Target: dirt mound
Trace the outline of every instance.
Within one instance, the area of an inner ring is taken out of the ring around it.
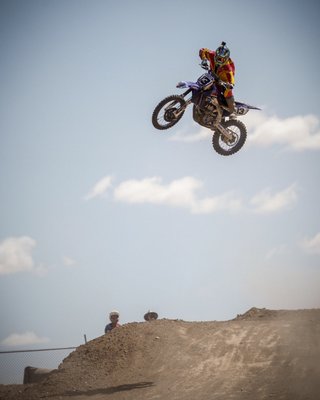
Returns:
[[[115,400],[144,400],[161,399],[180,400],[237,399],[244,400],[271,399],[318,399],[320,394],[320,310],[278,311],[254,308],[230,321],[218,322],[187,322],[179,320],[160,320],[149,322],[127,324],[78,348],[66,358],[56,371],[52,372],[44,383],[25,385],[0,386],[0,398],[8,400],[66,399]]]
[[[277,311],[269,310],[265,308],[260,309],[255,307],[252,308],[243,314],[241,314],[237,315],[236,319],[239,320],[244,320],[258,318],[274,317],[278,315],[279,315],[280,311]]]

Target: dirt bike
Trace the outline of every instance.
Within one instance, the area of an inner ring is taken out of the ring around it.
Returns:
[[[226,156],[234,154],[241,149],[245,142],[247,137],[247,130],[244,123],[235,118],[233,114],[230,119],[230,112],[226,101],[223,95],[224,90],[232,87],[228,83],[221,81],[217,75],[209,69],[209,64],[202,62],[200,66],[208,71],[200,76],[196,82],[186,81],[179,82],[176,87],[182,89],[188,88],[182,95],[171,95],[163,99],[155,108],[152,115],[152,123],[155,128],[161,130],[165,130],[174,126],[182,117],[188,105],[193,104],[193,117],[194,121],[201,125],[214,131],[212,139],[212,144],[214,149],[218,154]],[[251,109],[260,110],[259,108],[240,102],[235,101],[235,112],[236,116],[243,116]]]

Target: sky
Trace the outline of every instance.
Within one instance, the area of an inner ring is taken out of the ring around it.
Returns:
[[[102,335],[111,310],[119,310],[121,324],[142,320],[148,309],[156,311],[160,318],[181,319],[188,321],[229,320],[253,307],[277,309],[320,308],[320,221],[319,160],[320,150],[319,73],[319,5],[317,1],[251,0],[220,2],[212,0],[184,1],[122,0],[6,1],[0,2],[0,199],[0,350],[80,345],[85,333],[90,340]],[[201,47],[216,49],[223,40],[227,42],[236,68],[235,98],[261,108],[241,118],[248,128],[248,141],[237,154],[225,158],[214,152],[211,142],[212,133],[193,122],[190,108],[177,125],[167,131],[157,131],[150,122],[153,109],[165,96],[182,92],[175,85],[182,80],[196,80],[202,73],[198,52]]]

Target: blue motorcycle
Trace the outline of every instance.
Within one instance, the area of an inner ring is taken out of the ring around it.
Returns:
[[[181,95],[171,95],[162,100],[156,107],[152,115],[152,123],[155,128],[161,130],[165,130],[170,128],[176,124],[182,117],[188,105],[193,104],[193,118],[195,122],[213,131],[212,144],[214,149],[218,154],[226,156],[234,154],[241,149],[245,142],[247,137],[247,130],[244,123],[235,118],[230,118],[230,112],[223,94],[224,90],[229,87],[229,84],[220,80],[219,77],[210,70],[208,64],[202,63],[200,66],[208,71],[200,76],[196,82],[186,81],[179,82],[176,87],[182,89],[188,89]],[[236,115],[241,116],[245,115],[250,109],[260,110],[259,108],[240,102],[235,101]]]

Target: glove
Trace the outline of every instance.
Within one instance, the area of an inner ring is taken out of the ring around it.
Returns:
[[[209,68],[208,61],[205,59],[201,61],[201,67],[205,69],[208,69]]]
[[[222,86],[227,89],[233,89],[234,85],[230,83],[220,80],[218,83]]]

